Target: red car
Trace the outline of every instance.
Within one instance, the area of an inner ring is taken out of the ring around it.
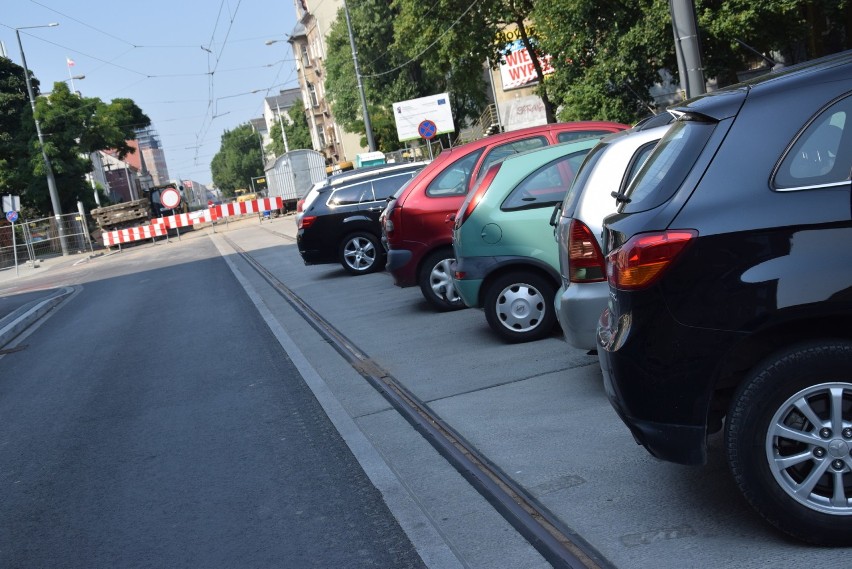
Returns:
[[[451,310],[465,307],[453,286],[450,266],[453,261],[452,230],[455,215],[480,172],[484,172],[489,165],[507,156],[553,144],[572,141],[588,136],[605,134],[627,129],[629,125],[611,122],[584,121],[544,125],[498,134],[443,151],[420,173],[391,200],[381,216],[384,244],[388,250],[386,269],[393,275],[395,284],[402,287],[418,285],[427,301],[438,310]]]

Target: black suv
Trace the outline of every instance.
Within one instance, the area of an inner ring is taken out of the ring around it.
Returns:
[[[685,464],[705,463],[708,433],[724,430],[724,445],[731,471],[744,495],[766,520],[799,539],[818,544],[851,545],[852,541],[852,328],[852,213],[852,52],[844,52],[698,98],[675,110],[678,117],[623,195],[617,213],[605,218],[604,231],[610,299],[598,326],[598,349],[607,395],[639,443],[659,458]]]
[[[298,222],[297,242],[299,251],[306,265],[340,262],[344,269],[352,274],[364,274],[380,270],[385,266],[386,255],[381,243],[381,231],[379,217],[385,206],[388,198],[409,181],[425,166],[424,162],[391,165],[383,168],[372,168],[360,174],[354,173],[337,183],[320,188],[304,205],[303,215]]]

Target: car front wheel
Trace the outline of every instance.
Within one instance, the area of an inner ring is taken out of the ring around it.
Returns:
[[[377,237],[367,232],[356,232],[345,237],[340,246],[339,253],[340,262],[344,269],[351,274],[356,275],[374,272],[383,269],[385,260],[383,250]]]
[[[487,321],[491,328],[505,340],[514,343],[533,341],[543,338],[551,333],[556,323],[553,303],[555,294],[555,287],[547,278],[537,274],[518,271],[500,276],[488,285],[484,299],[484,307]]]
[[[448,311],[460,309],[465,307],[464,303],[454,286],[451,266],[454,260],[453,250],[440,250],[432,253],[424,260],[419,278],[419,285],[424,298],[436,309],[440,311]]]
[[[726,421],[726,446],[729,464],[735,479],[746,498],[767,521],[794,537],[814,544],[852,546],[852,405],[852,343],[844,341],[824,341],[803,344],[772,356],[757,367],[737,390]]]

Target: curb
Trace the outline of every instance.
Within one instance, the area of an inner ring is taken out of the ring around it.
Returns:
[[[72,287],[64,287],[46,299],[33,301],[18,308],[7,316],[0,320],[0,349],[3,348],[39,319],[59,304],[76,290]]]

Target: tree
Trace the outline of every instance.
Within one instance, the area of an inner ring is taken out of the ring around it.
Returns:
[[[27,173],[29,169],[30,142],[36,135],[22,67],[15,64],[9,59],[0,57],[0,194],[5,195],[11,194],[22,195],[29,185],[31,176]],[[38,81],[33,80],[33,88],[38,89]]]
[[[88,155],[97,150],[116,149],[121,157],[132,151],[127,141],[135,138],[135,129],[147,127],[151,120],[129,99],[117,99],[108,104],[97,98],[81,97],[71,93],[66,83],[56,82],[50,95],[39,97],[39,82],[32,77],[33,92],[36,97],[36,116],[39,120],[45,144],[44,148],[51,161],[62,211],[75,211],[78,198],[89,208],[94,205],[90,187],[85,180],[85,174],[93,170]],[[41,147],[36,136],[32,112],[26,89],[23,69],[6,58],[0,58],[0,191],[22,195],[22,203],[36,214],[47,216],[52,210]]]
[[[259,143],[259,135],[250,124],[243,124],[232,130],[224,132],[221,138],[221,146],[219,151],[214,157],[211,163],[211,170],[213,181],[225,196],[233,197],[237,189],[247,188],[251,187],[251,178],[263,175],[264,171],[264,164]]]
[[[308,122],[304,112],[304,104],[300,98],[295,100],[292,106],[286,110],[282,110],[282,114],[286,115],[287,118],[282,117],[282,121],[284,125],[284,131],[286,135],[288,144],[287,145],[290,150],[301,149],[312,149],[312,142]],[[279,156],[285,153],[280,124],[276,123],[271,129],[269,134],[271,141],[266,147],[267,151]]]

